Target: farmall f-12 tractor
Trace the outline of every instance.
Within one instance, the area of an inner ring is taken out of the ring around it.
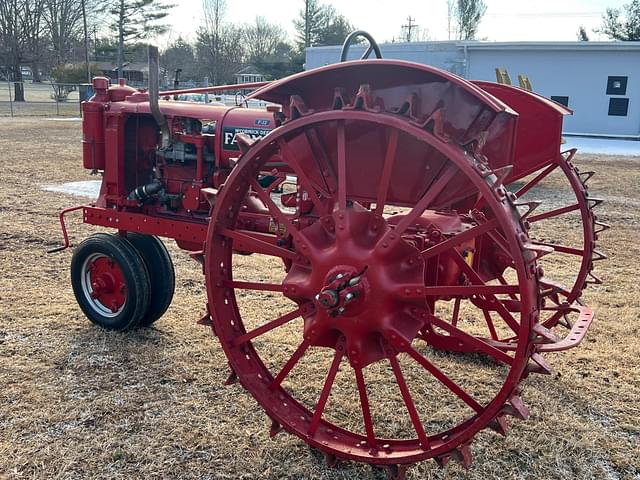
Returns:
[[[324,454],[330,466],[343,459],[384,467],[391,478],[401,478],[409,464],[432,458],[442,465],[452,459],[470,465],[472,438],[485,427],[506,435],[507,417],[528,418],[519,385],[530,373],[550,373],[544,354],[574,347],[583,340],[594,314],[580,299],[588,283],[601,283],[592,271],[594,262],[605,257],[595,249],[598,234],[608,226],[597,221],[592,209],[601,201],[588,196],[586,182],[594,172],[579,172],[573,164],[574,149],[561,153],[562,118],[570,110],[532,92],[505,85],[467,80],[427,65],[382,59],[377,45],[365,32],[355,32],[344,42],[343,61],[354,37],[364,34],[370,43],[361,61],[345,61],[263,84],[248,97],[268,102],[266,110],[173,102],[174,92],[158,92],[157,49],[150,48],[150,87],[147,92],[95,77],[93,98],[83,104],[83,166],[103,176],[97,201],[66,210],[60,215],[65,241],[64,213],[80,208],[85,223],[116,229],[116,234],[96,233],[75,249],[71,265],[72,285],[80,307],[91,321],[107,329],[124,330],[153,324],[168,308],[174,292],[174,266],[159,236],[172,239],[202,265],[208,294],[207,313],[199,322],[211,326],[228,359],[232,375],[259,403],[271,421],[271,435],[285,429]],[[545,203],[529,198],[551,176],[564,194]],[[257,309],[245,309],[246,302],[261,302]],[[223,91],[225,86],[190,91]]]

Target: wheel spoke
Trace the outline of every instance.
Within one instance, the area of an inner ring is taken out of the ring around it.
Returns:
[[[223,286],[228,288],[241,289],[261,291],[284,292],[285,285],[281,284],[275,284],[259,282],[251,282],[231,280],[223,280]]]
[[[470,407],[477,413],[480,413],[485,409],[465,391],[438,368],[417,351],[410,346],[409,346],[406,351],[415,360],[453,393],[466,403]]]
[[[577,203],[568,206],[548,211],[529,217],[528,220],[531,223],[554,217],[568,213],[579,209],[580,205]]]
[[[553,163],[531,180],[528,182],[514,194],[519,198],[526,194],[527,192],[541,181],[558,167],[560,165],[557,163]]]
[[[218,233],[239,243],[233,247],[240,251],[249,251],[253,253],[259,253],[292,260],[296,260],[299,256],[294,252],[277,246],[257,237],[257,234],[247,231],[232,230],[232,229],[222,227],[218,229]]]
[[[343,120],[337,121],[337,152],[338,174],[338,209],[342,211],[346,211],[346,201],[347,197],[346,186],[346,147],[345,128],[345,124]]]
[[[553,248],[557,252],[580,256],[584,256],[585,252],[584,250],[551,243],[535,241],[535,240],[531,242],[537,245],[545,246]]]
[[[508,294],[518,293],[520,289],[518,285],[486,285],[465,285],[443,286],[431,286],[423,287],[424,296],[436,296],[459,297],[469,297],[473,295],[485,295]]]
[[[362,369],[358,367],[354,367],[359,396],[363,417],[363,421],[367,437],[368,446],[375,449],[377,446],[375,439],[375,435],[370,410],[370,406],[363,374]]]
[[[398,139],[398,130],[393,129],[389,137],[386,153],[384,160],[383,168],[376,200],[376,205],[375,214],[382,216],[387,197],[390,184],[392,169],[395,161]]]
[[[506,239],[496,230],[488,232],[488,234],[490,237],[499,248],[511,258],[511,252],[508,246]]]
[[[484,341],[469,334],[447,322],[441,320],[433,315],[429,315],[428,320],[431,324],[436,326],[447,332],[459,341],[475,350],[480,351],[508,365],[512,365],[514,360],[506,353],[490,345]]]
[[[460,299],[459,297],[454,300],[454,306],[452,314],[451,324],[456,327],[458,322],[459,317],[459,313],[461,301],[461,297]]]
[[[492,230],[498,226],[498,219],[493,219],[485,223],[477,225],[463,232],[421,252],[422,256],[425,260],[449,250],[462,243],[471,240]]]
[[[502,274],[497,274],[496,277],[499,282],[503,285],[507,285],[508,284],[507,281]],[[518,297],[514,294],[516,293],[509,294],[509,296],[514,300],[518,300]]]
[[[280,386],[282,382],[287,376],[290,372],[307,350],[311,343],[310,339],[305,338],[303,341],[289,359],[278,374],[274,379],[270,385],[270,389],[274,389]]]
[[[459,252],[453,250],[448,252],[448,255],[455,261],[472,284],[486,287],[486,286],[478,273],[469,266]],[[504,320],[509,327],[518,335],[520,325],[494,294],[484,294],[488,298],[495,310]],[[492,287],[503,287],[501,286],[489,286]]]
[[[490,333],[492,339],[494,340],[498,340],[498,336],[490,314],[486,309],[482,309],[484,318]]]
[[[286,230],[294,239],[294,240],[300,244],[304,244],[303,234],[294,226],[291,220],[275,203],[266,190],[263,189],[259,184],[256,179],[252,179],[250,183],[252,187],[260,199],[267,207],[272,217],[280,224],[285,225]]]
[[[308,194],[318,213],[321,216],[327,214],[326,209],[318,197],[316,188],[315,188],[303,169],[298,162],[296,157],[291,153],[289,145],[282,137],[278,142],[283,159],[294,171],[297,177],[299,183],[301,183],[304,189]]]
[[[332,194],[336,191],[335,173],[331,164],[327,150],[324,144],[319,137],[316,128],[314,127],[305,130],[305,136],[310,147],[313,156],[320,173],[322,174],[323,181],[325,185],[327,194]],[[318,158],[318,153],[321,157],[321,159]]]
[[[324,410],[328,399],[340,364],[344,354],[344,350],[341,348],[337,348],[331,365],[326,378],[313,416],[309,428],[309,435],[313,436],[318,428]]]
[[[258,327],[257,328],[235,338],[232,343],[235,346],[240,345],[259,336],[285,324],[301,316],[302,310],[302,306],[280,317]]]
[[[386,234],[381,243],[384,245],[384,240],[392,239],[395,243],[409,226],[413,224],[416,219],[428,208],[449,183],[457,171],[453,166],[449,166],[442,174],[427,190],[420,200],[416,204],[409,213],[402,218],[395,228]]]
[[[390,355],[388,358],[405,404],[412,423],[420,441],[422,447],[425,451],[429,449],[429,442],[418,413],[403,375],[397,359],[394,355]]]

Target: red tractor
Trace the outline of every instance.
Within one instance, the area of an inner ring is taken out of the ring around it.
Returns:
[[[173,102],[174,91],[158,93],[157,50],[150,48],[150,86],[148,92],[94,78],[94,97],[83,104],[83,166],[103,176],[98,200],[60,214],[67,247],[64,213],[81,208],[85,223],[113,228],[117,234],[95,233],[76,248],[71,264],[71,280],[79,305],[90,321],[107,329],[124,330],[152,325],[168,308],[175,288],[172,261],[158,236],[173,239],[203,266],[209,303],[201,323],[210,324],[229,361],[232,374],[266,411],[274,434],[283,428],[324,453],[330,465],[343,458],[384,467],[392,478],[402,478],[407,465],[432,457],[441,465],[452,459],[470,465],[470,442],[485,427],[505,435],[507,415],[523,419],[528,415],[518,385],[531,373],[550,373],[543,354],[577,346],[589,327],[594,314],[579,298],[587,284],[601,282],[592,272],[594,261],[605,257],[595,249],[598,233],[607,228],[591,211],[601,201],[588,195],[585,183],[594,172],[579,172],[571,162],[576,150],[561,152],[562,119],[569,109],[524,89],[487,82],[473,82],[422,64],[382,59],[376,43],[364,32],[354,32],[344,44],[343,60],[354,37],[364,35],[371,44],[360,61],[345,61],[261,85],[249,98],[269,102],[265,110]],[[292,344],[284,363],[276,365],[260,351],[269,334],[287,326]],[[552,174],[566,185],[563,196],[543,203],[530,198]],[[401,410],[379,413],[381,383],[394,386]],[[250,293],[273,303],[260,307],[260,316],[245,314],[241,304]],[[350,387],[352,393],[330,414],[328,399]],[[269,266],[269,278],[255,278],[253,263]],[[310,397],[306,389],[317,374],[319,389]],[[393,430],[402,416],[409,427]],[[225,86],[186,91],[223,91]]]

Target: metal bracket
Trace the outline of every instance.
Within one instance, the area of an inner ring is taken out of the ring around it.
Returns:
[[[64,216],[68,213],[79,210],[91,205],[86,204],[77,206],[68,208],[61,211],[59,215],[59,219],[63,236],[63,245],[59,247],[54,248],[47,251],[48,254],[59,252],[67,249],[70,245],[66,226]]]

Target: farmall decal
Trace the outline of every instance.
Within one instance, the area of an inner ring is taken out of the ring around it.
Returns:
[[[247,135],[253,139],[258,139],[263,137],[271,131],[270,129],[237,127],[223,127],[223,150],[239,150],[236,139],[237,133],[242,133]]]

